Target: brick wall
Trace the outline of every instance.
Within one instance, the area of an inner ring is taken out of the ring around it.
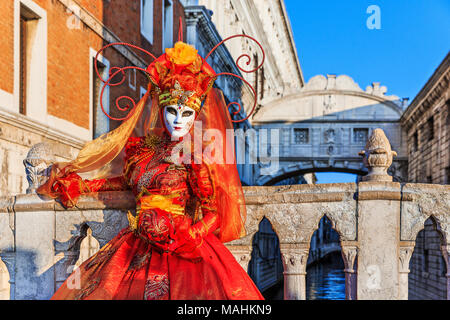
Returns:
[[[446,267],[441,250],[441,241],[440,236],[436,229],[434,222],[430,218],[425,223],[425,228],[417,234],[416,243],[413,254],[410,261],[410,271],[408,284],[409,286],[408,290],[410,300],[414,300],[418,299],[422,300],[426,299],[435,300],[446,300],[447,296],[447,288]]]
[[[1,54],[0,65],[0,89],[13,94],[13,80],[14,46],[13,19],[14,13],[13,15],[14,8],[13,1],[0,1],[0,12],[2,12],[2,19],[0,19],[0,33],[2,36],[0,43],[0,50]]]
[[[88,129],[92,126],[89,115],[92,106],[90,94],[92,58],[90,59],[90,48],[96,51],[108,43],[105,39],[105,33],[110,32],[122,41],[140,46],[158,56],[162,53],[162,0],[154,0],[154,43],[150,44],[140,33],[140,0],[81,0],[77,1],[88,20],[80,20],[69,11],[65,4],[71,4],[70,0],[32,0],[36,4],[46,11],[47,20],[47,114],[74,124],[81,128]],[[31,120],[26,116],[13,113],[7,116],[0,116],[0,195],[4,196],[24,193],[28,185],[26,180],[24,167],[22,162],[31,146],[40,142],[48,142],[55,149],[55,155],[58,160],[69,160],[75,158],[82,145],[82,140],[77,140],[76,133],[67,128],[59,129],[66,130],[60,137],[53,129],[49,123],[44,126]],[[0,1],[0,11],[2,15],[0,22],[0,32],[2,36],[0,43],[0,89],[11,94],[14,92],[14,0]],[[141,88],[147,89],[147,77],[140,72],[136,72],[135,89],[131,88],[127,77],[122,86],[111,88],[110,93],[110,114],[121,118],[127,114],[116,111],[114,106],[117,96],[129,96],[138,102]],[[102,54],[110,63],[110,67],[117,66],[121,67],[133,65],[132,61],[111,47]],[[184,9],[178,0],[173,0],[174,18],[173,32],[175,41],[178,34],[178,16],[184,17]],[[152,61],[149,57],[134,50],[148,65]],[[116,127],[121,123],[113,120],[109,129]],[[0,94],[0,108],[5,108],[5,102]],[[101,32],[95,31],[95,26],[100,27]],[[126,99],[121,105],[126,104]],[[73,135],[68,137],[63,134]]]

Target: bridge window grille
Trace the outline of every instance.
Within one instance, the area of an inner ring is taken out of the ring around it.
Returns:
[[[354,129],[353,130],[353,137],[354,143],[361,143],[363,144],[367,142],[369,130],[368,128],[356,128]]]
[[[308,144],[309,142],[309,131],[308,129],[294,128],[294,142],[297,144]]]

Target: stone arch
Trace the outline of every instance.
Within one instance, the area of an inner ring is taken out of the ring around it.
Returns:
[[[307,299],[345,299],[346,295],[346,284],[344,271],[345,267],[341,245],[341,237],[331,219],[324,213],[317,224],[317,228],[313,232],[310,237],[310,247],[308,257],[306,273],[306,285]],[[324,289],[332,282],[335,289],[329,292]]]
[[[258,185],[270,186],[278,182],[289,178],[298,176],[310,173],[319,172],[336,172],[349,173],[358,175],[363,176],[367,174],[367,169],[363,165],[359,158],[358,161],[354,166],[340,167],[334,166],[329,164],[325,164],[321,166],[316,164],[312,164],[313,160],[310,165],[298,164],[296,165],[284,166],[273,175],[260,176],[256,181]]]
[[[88,224],[83,224],[80,229],[80,235],[76,242],[76,249],[78,252],[78,258],[74,265],[74,269],[78,267],[85,261],[99,251],[100,247],[100,243],[93,235],[93,231]]]
[[[6,265],[2,260],[0,257],[0,300],[10,300],[11,296],[10,289],[11,291],[10,284],[10,275]]]
[[[430,215],[423,223],[423,229],[416,234],[414,249],[409,262],[408,287],[408,298],[413,300],[418,299],[430,299],[435,300],[439,299],[444,300],[448,297],[447,287],[448,261],[448,252],[445,234],[442,230],[439,221],[434,215]]]
[[[340,203],[332,202],[334,203],[321,203],[318,209],[319,214],[314,217],[314,228],[309,230],[308,236],[306,240],[309,244],[314,233],[314,232],[318,230],[320,221],[325,218],[331,222],[331,226],[333,230],[337,233],[342,241],[349,241],[356,240],[356,217],[350,213],[354,213],[353,208],[347,208],[344,204],[344,202]]]
[[[266,299],[283,299],[283,266],[281,258],[280,241],[278,236],[270,221],[267,217],[263,216],[258,224],[258,230],[252,235],[252,246],[251,257],[248,268],[248,273],[255,283]]]

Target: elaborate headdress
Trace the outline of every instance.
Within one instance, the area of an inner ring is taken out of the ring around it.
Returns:
[[[227,38],[219,43],[203,58],[198,54],[196,49],[182,41],[182,26],[180,17],[180,30],[177,43],[158,58],[146,50],[127,43],[112,43],[99,50],[96,57],[95,70],[104,84],[100,97],[101,110],[112,120],[125,120],[119,127],[85,144],[75,160],[70,162],[53,164],[49,181],[38,189],[38,193],[54,197],[52,186],[56,180],[73,172],[77,173],[96,172],[96,178],[105,178],[120,174],[121,162],[125,145],[131,135],[153,134],[157,135],[164,131],[161,126],[162,107],[173,104],[184,104],[197,111],[197,120],[201,120],[204,131],[210,128],[218,130],[226,137],[226,129],[233,129],[232,122],[241,122],[248,119],[256,107],[256,93],[252,86],[241,76],[226,72],[217,74],[206,61],[215,50],[227,40],[237,37],[246,37],[256,42],[262,51],[263,58],[259,66],[251,70],[245,70],[239,66],[240,59],[247,57],[247,66],[251,61],[251,57],[244,53],[236,61],[236,65],[242,72],[251,73],[259,69],[264,62],[264,50],[255,39],[247,35],[235,35]],[[221,222],[219,238],[225,243],[245,235],[244,224],[246,213],[243,193],[236,165],[225,161],[216,163],[208,163],[216,191],[218,211]],[[137,104],[130,97],[122,96],[116,99],[116,107],[121,111],[128,111],[128,115],[122,118],[111,117],[104,109],[102,96],[106,87],[121,85],[125,80],[125,70],[136,69],[145,73],[149,80],[148,90]],[[137,49],[151,56],[155,60],[145,69],[133,66],[111,68],[109,79],[103,80],[98,71],[97,62],[98,55],[107,48],[115,45],[122,45]],[[242,106],[235,101],[226,105],[222,92],[212,87],[215,81],[221,74],[237,77],[250,87],[255,97],[253,108],[245,119],[231,120],[228,110],[231,104],[238,105],[238,110],[233,113],[238,115]],[[225,142],[223,151],[234,154],[234,140]],[[119,102],[124,99],[132,103],[122,108]],[[120,73],[123,79],[115,84],[111,82]]]
[[[190,107],[199,113],[201,105],[207,94],[212,87],[216,77],[216,73],[197,52],[195,48],[181,41],[175,44],[174,48],[166,49],[166,53],[160,57],[149,66],[147,70],[152,86],[152,93],[157,94],[160,108],[168,105],[181,103]]]

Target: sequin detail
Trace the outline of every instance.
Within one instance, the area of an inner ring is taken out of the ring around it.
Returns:
[[[163,298],[169,291],[169,280],[167,274],[154,274],[149,276],[146,283],[144,293],[144,300],[157,300]]]
[[[117,249],[118,248],[111,248],[109,249],[105,249],[98,252],[97,253],[97,254],[93,256],[91,261],[85,266],[85,270],[89,270],[91,268],[96,265],[98,265],[108,260],[113,256]]]
[[[142,174],[141,176],[138,180],[136,187],[138,193],[142,192],[143,187],[149,188],[148,187],[150,186],[153,176],[160,170],[156,169],[153,169]]]
[[[101,279],[100,278],[96,278],[96,279],[90,281],[85,288],[80,291],[75,297],[75,300],[81,300],[85,298],[91,294],[94,290],[98,288]]]
[[[147,210],[142,212],[141,229],[141,231],[149,237],[151,241],[162,243],[164,243],[168,240],[170,231],[170,226],[173,225],[173,221],[167,216],[162,215],[158,214],[155,210]]]

